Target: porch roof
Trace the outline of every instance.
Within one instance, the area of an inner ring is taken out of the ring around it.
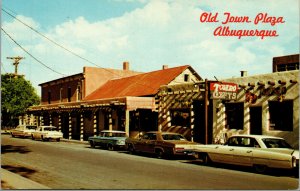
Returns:
[[[99,99],[90,101],[72,102],[65,102],[53,104],[35,106],[31,106],[28,110],[29,112],[50,111],[69,111],[74,109],[78,110],[83,109],[85,110],[91,108],[108,108],[114,106],[121,106],[125,107],[126,110],[147,109],[155,110],[155,99],[152,97],[134,97],[128,96],[126,97],[122,97],[103,99]]]

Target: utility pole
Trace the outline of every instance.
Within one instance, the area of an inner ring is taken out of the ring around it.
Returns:
[[[16,57],[7,57],[7,59],[11,59],[14,60],[13,66],[14,64],[15,68],[15,73],[14,74],[16,78],[18,75],[18,66],[20,62],[20,60],[25,59],[25,57],[22,57],[18,56]]]

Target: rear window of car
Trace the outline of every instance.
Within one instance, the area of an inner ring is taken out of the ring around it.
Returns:
[[[285,140],[281,139],[267,138],[265,138],[261,140],[265,143],[265,144],[267,148],[292,148]]]
[[[184,136],[177,134],[163,134],[162,136],[164,140],[186,140]]]
[[[57,131],[57,128],[55,127],[46,127],[45,126],[44,131]]]

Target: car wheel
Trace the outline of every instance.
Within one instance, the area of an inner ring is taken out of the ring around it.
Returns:
[[[261,173],[265,173],[267,170],[267,166],[265,165],[254,165],[254,168],[256,172]]]
[[[114,149],[113,145],[112,144],[108,144],[107,147],[109,151],[113,151]]]
[[[60,138],[57,138],[56,141],[59,142],[60,142]]]
[[[35,139],[33,135],[31,135],[32,140],[34,140]]]
[[[41,137],[42,141],[45,141],[44,137],[42,135]]]
[[[12,132],[11,135],[12,137],[16,137],[15,136]]]
[[[135,150],[133,146],[134,145],[129,144],[131,145],[128,145],[128,150],[130,154],[135,154]]]
[[[212,163],[212,162],[208,154],[206,153],[202,153],[201,152],[200,157],[202,160],[203,164],[208,165]]]
[[[95,145],[93,141],[90,141],[90,144],[91,148],[95,148]]]
[[[164,152],[160,149],[155,152],[157,157],[157,158],[161,159],[164,158]]]

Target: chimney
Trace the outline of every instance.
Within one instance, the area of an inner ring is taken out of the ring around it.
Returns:
[[[247,76],[247,71],[240,71],[241,73],[241,77],[243,77]]]
[[[123,70],[124,70],[128,71],[129,69],[129,62],[125,61],[127,62],[123,62]]]
[[[162,70],[168,69],[168,65],[163,65],[162,69],[164,69]]]

